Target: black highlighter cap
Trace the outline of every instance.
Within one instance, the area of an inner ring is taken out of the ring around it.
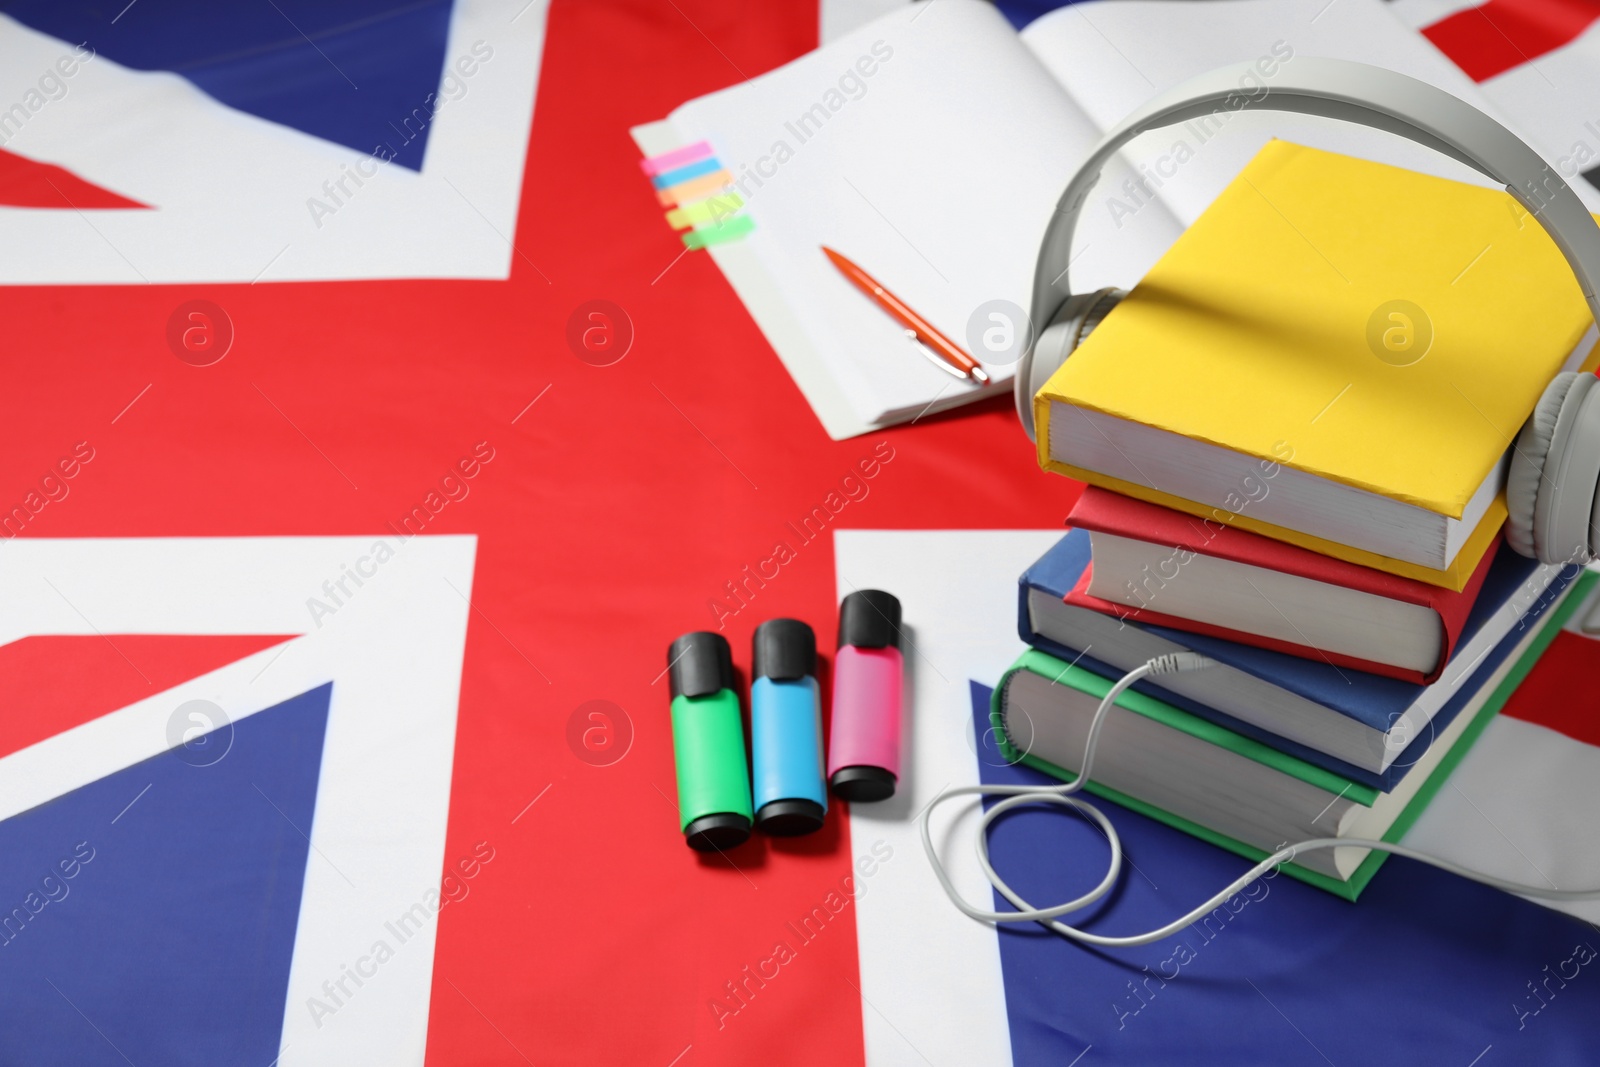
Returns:
[[[719,633],[701,631],[684,634],[671,643],[668,650],[668,664],[671,696],[708,697],[723,689],[733,689],[735,684],[730,645]]]
[[[763,805],[756,813],[756,824],[766,835],[785,837],[802,836],[819,830],[824,822],[824,810],[821,805],[809,800],[796,798],[775,800]]]
[[[851,803],[870,803],[887,799],[893,795],[896,787],[896,776],[884,768],[867,765],[854,765],[837,769],[830,779],[830,787],[835,795]]]
[[[793,681],[816,674],[816,636],[810,626],[800,620],[780,618],[767,621],[756,629],[753,639],[753,678],[768,677],[775,681]]]
[[[901,641],[901,605],[897,597],[885,591],[868,589],[851,593],[841,602],[838,647],[853,646],[864,648],[899,648]]]
[[[751,821],[743,815],[736,813],[716,813],[700,817],[684,828],[685,837],[690,848],[700,852],[724,851],[737,847],[749,838],[751,831]]]

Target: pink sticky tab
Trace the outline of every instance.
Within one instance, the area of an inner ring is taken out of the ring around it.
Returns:
[[[642,160],[639,165],[646,175],[652,176],[705,158],[713,154],[709,142],[703,140],[693,144],[659,155]]]

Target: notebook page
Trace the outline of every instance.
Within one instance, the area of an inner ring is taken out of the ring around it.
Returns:
[[[793,307],[807,335],[863,419],[870,422],[976,389],[930,364],[890,317],[844,279],[819,250],[825,243],[852,259],[964,348],[969,320],[982,304],[1001,298],[1026,309],[1039,242],[1066,177],[1100,134],[991,6],[971,0],[940,0],[899,10],[777,71],[682,106],[670,118],[683,140],[708,139],[734,177],[756,227],[744,242]],[[1140,240],[1105,241],[1083,254],[1083,273],[1132,283],[1177,234],[1176,223],[1153,211]],[[1010,367],[992,367],[996,379],[1009,377]]]
[[[1093,0],[1045,15],[1024,30],[1023,39],[1100,128],[1108,129],[1156,94],[1196,75],[1229,63],[1265,59],[1267,68],[1291,69],[1298,55],[1350,59],[1392,69],[1440,87],[1498,118],[1496,111],[1472,82],[1428,42],[1398,22],[1379,0],[1220,0],[1197,4],[1173,0]],[[1125,218],[1153,193],[1187,224],[1194,220],[1269,138],[1274,137],[1489,187],[1495,184],[1460,163],[1393,135],[1333,120],[1244,108],[1207,131],[1188,124],[1146,134],[1123,151],[1124,158],[1148,175],[1144,191],[1101,180],[1086,213]]]

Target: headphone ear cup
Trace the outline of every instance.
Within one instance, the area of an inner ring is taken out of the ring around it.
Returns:
[[[1122,289],[1106,288],[1089,294],[1069,296],[1019,362],[1014,382],[1014,395],[1018,416],[1030,440],[1037,440],[1033,411],[1034,396],[1066,361],[1081,342],[1127,294]]]
[[[1517,439],[1507,479],[1507,540],[1514,550],[1545,563],[1586,563],[1594,558],[1597,533],[1595,526],[1597,492],[1600,488],[1600,390],[1594,375],[1568,371],[1553,379]]]
[[[1049,378],[1067,359],[1076,343],[1076,331],[1071,320],[1058,316],[1028,349],[1019,363],[1014,383],[1014,398],[1019,419],[1030,440],[1037,440],[1033,406],[1034,397]]]
[[[1536,558],[1534,519],[1540,485],[1561,406],[1577,375],[1564,373],[1552,379],[1543,392],[1532,414],[1520,432],[1513,447],[1507,478],[1506,501],[1508,512],[1506,539],[1512,549],[1525,557]]]

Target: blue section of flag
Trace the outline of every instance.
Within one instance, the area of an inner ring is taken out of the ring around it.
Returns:
[[[1082,0],[995,0],[995,5],[1019,31],[1036,19],[1058,8],[1069,6]]]
[[[1300,1065],[1458,1063],[1510,1062],[1573,1067],[1593,1063],[1592,1020],[1600,1009],[1600,933],[1573,918],[1395,856],[1389,859],[1356,905],[1280,875],[1260,880],[1182,934],[1135,949],[1089,950],[1032,924],[1005,927],[999,942],[1014,1063],[1019,1067],[1068,1065],[1092,1046],[1083,1064]],[[1128,861],[1110,899],[1074,923],[1104,934],[1132,934],[1162,926],[1247,870],[1246,860],[1169,827],[1106,803]],[[1103,877],[1107,845],[1097,829],[1058,808],[1009,813],[997,821],[989,847],[998,872],[1026,899],[1042,907],[1084,893]],[[1004,763],[989,727],[990,689],[970,684],[982,782],[989,784],[1057,784],[1042,774]],[[1011,910],[996,894],[996,909]]]
[[[225,105],[364,152],[376,151],[411,169],[420,170],[440,89],[452,0],[341,0],[335,5],[312,0],[276,0],[270,3],[227,4],[198,0],[139,0],[123,8],[123,0],[0,0],[0,10],[35,30],[74,44],[85,42],[100,55],[133,69],[177,73]]]
[[[179,748],[128,767],[0,824],[0,1063],[48,1067],[126,1067],[127,1063],[172,1065],[269,1064],[277,1059],[332,685],[326,685],[236,722],[227,755],[205,767]]]

